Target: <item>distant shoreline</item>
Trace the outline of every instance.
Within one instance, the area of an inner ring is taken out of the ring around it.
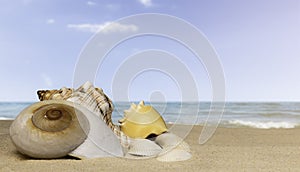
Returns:
[[[152,105],[163,117],[167,124],[172,124],[195,125],[204,126],[207,122],[213,125],[217,125],[217,123],[220,119],[219,127],[234,128],[259,128],[263,129],[278,128],[296,128],[300,127],[300,102],[270,102],[264,103],[250,102],[252,103],[242,102],[233,103],[227,102],[222,110],[223,104],[216,103],[212,109],[212,104],[208,102],[196,102],[192,103],[186,102],[173,102],[153,103],[145,102],[148,104]],[[0,120],[12,120],[25,108],[35,102],[20,103],[12,102],[10,103],[0,103]],[[114,102],[114,110],[112,116],[112,121],[117,124],[119,119],[123,118],[123,112],[130,107],[131,102]],[[208,114],[214,115],[214,119],[209,118]],[[216,108],[216,112],[212,111]]]

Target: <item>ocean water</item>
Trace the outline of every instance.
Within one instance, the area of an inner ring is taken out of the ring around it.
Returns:
[[[220,120],[219,125],[223,127],[246,127],[267,129],[272,128],[291,128],[300,127],[300,102],[226,102],[222,118]],[[175,124],[204,125],[209,114],[211,105],[209,102],[191,103],[186,102],[184,103],[178,102],[156,103],[146,103],[147,104],[151,104],[157,111],[161,113],[166,123]],[[15,102],[2,102],[0,105],[0,120],[14,119],[23,109],[35,102],[21,102],[23,103]],[[123,111],[129,108],[131,103],[129,102],[114,102],[115,109],[112,116],[114,124],[119,122],[117,121],[123,117]],[[207,121],[209,123],[215,123],[219,120]]]

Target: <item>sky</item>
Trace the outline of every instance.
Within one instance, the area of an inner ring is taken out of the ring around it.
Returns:
[[[197,1],[171,0],[80,0],[76,1],[68,0],[0,0],[0,97],[0,101],[37,101],[36,91],[40,89],[56,89],[64,86],[69,87],[73,86],[74,72],[81,53],[94,35],[106,26],[124,17],[147,13],[167,14],[181,19],[196,27],[207,39],[214,48],[223,67],[226,85],[226,101],[300,101],[300,82],[299,78],[300,70],[300,0],[254,0],[250,1],[240,0],[201,0]],[[141,37],[134,38],[121,43],[108,53],[103,62],[99,67],[93,83],[97,86],[103,88],[104,92],[115,101],[151,100],[156,101],[181,101],[183,96],[182,86],[189,84],[182,80],[180,74],[174,76],[164,72],[164,67],[133,74],[130,85],[115,80],[118,73],[125,61],[136,55],[140,55],[143,51],[151,49],[164,51],[176,57],[189,71],[196,85],[197,91],[190,94],[198,95],[198,101],[210,101],[213,94],[210,79],[204,64],[197,60],[197,57],[186,48],[174,40],[162,37],[145,35]],[[125,26],[115,24],[114,32],[134,32],[139,29],[133,25]],[[125,100],[114,94],[113,88],[127,88],[128,98]],[[162,24],[162,28],[172,29]],[[160,57],[163,64],[164,54]],[[166,68],[173,67],[166,63]],[[124,76],[130,73],[122,72]],[[144,57],[150,59],[155,57],[150,57]]]

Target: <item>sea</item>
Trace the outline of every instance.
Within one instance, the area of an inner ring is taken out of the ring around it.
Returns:
[[[222,114],[222,103],[219,107],[217,113],[209,113],[215,110],[210,102],[158,102],[152,103],[146,102],[146,104],[153,106],[162,116],[166,123],[171,124],[203,125],[207,123],[214,122],[223,127],[234,128],[258,128],[262,129],[281,128],[293,128],[300,127],[300,102],[226,102]],[[25,108],[35,102],[0,102],[0,120],[13,120]],[[129,108],[132,102],[114,102],[114,109],[112,119],[115,124],[118,123],[119,119],[123,118],[123,111]],[[214,115],[215,118],[210,118],[209,115]],[[132,103],[138,103],[137,101]],[[210,121],[212,119],[215,121]]]

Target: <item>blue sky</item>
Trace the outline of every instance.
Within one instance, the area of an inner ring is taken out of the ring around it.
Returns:
[[[222,64],[226,80],[226,101],[300,101],[300,83],[299,79],[300,67],[300,0],[255,0],[251,1],[237,0],[202,1],[156,0],[132,0],[128,1],[116,0],[76,0],[0,0],[0,72],[1,88],[0,101],[37,101],[36,90],[58,88],[72,85],[74,69],[80,53],[90,38],[95,34],[95,30],[123,17],[143,13],[161,13],[175,16],[185,20],[198,28],[207,38],[215,48]],[[123,60],[130,55],[145,49],[161,49],[176,55],[192,72],[198,88],[199,100],[210,100],[212,93],[208,76],[203,65],[193,61],[193,55],[175,42],[170,40],[157,37],[143,37],[126,42],[118,47],[108,55],[103,67],[99,69],[95,82],[97,86],[102,87],[108,95],[112,97],[112,78]],[[181,99],[180,91],[173,79],[159,72],[151,71],[136,77],[128,89],[129,95],[129,100],[151,99],[151,93],[155,92],[154,99],[163,99],[172,101]]]

